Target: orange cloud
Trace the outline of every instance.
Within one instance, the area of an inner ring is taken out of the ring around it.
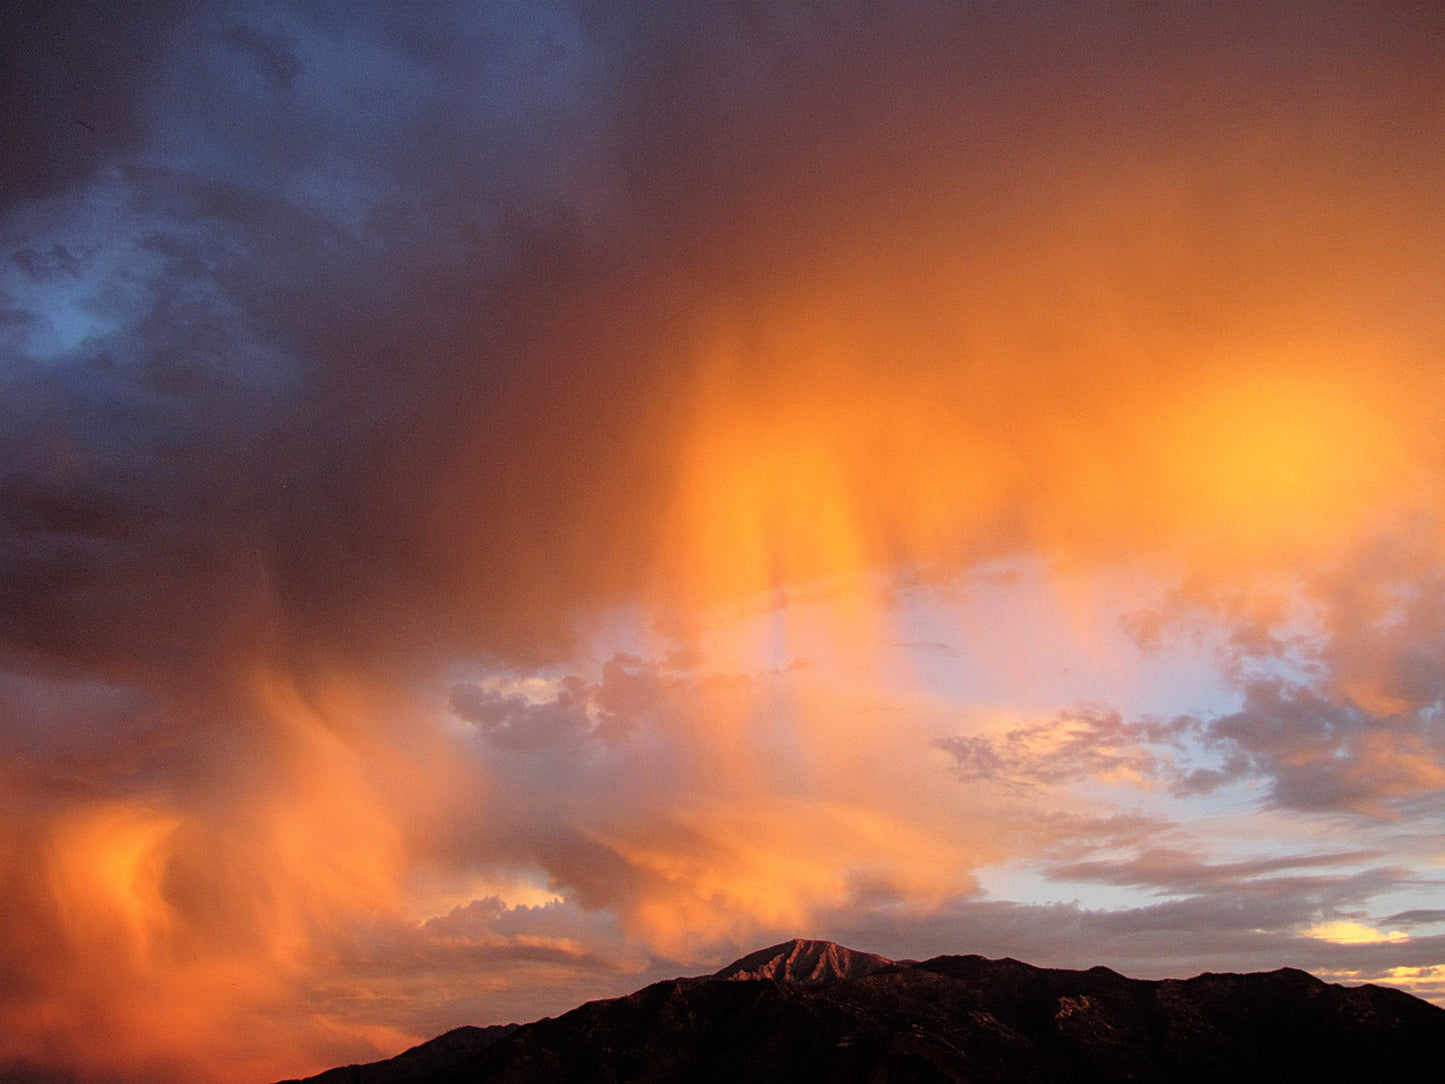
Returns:
[[[1321,924],[1303,931],[1305,936],[1338,944],[1354,945],[1359,944],[1394,943],[1408,941],[1409,935],[1400,931],[1383,932],[1375,928],[1360,922],[1345,920],[1340,920]]]
[[[192,749],[194,788],[122,799],[82,799],[53,794],[53,809],[11,840],[10,868],[28,872],[24,884],[8,891],[11,910],[22,912],[31,934],[15,959],[24,977],[0,1002],[0,1061],[46,1056],[106,1079],[254,1081],[287,1074],[305,1049],[316,1065],[397,1045],[399,1033],[372,1024],[351,1028],[299,1008],[306,979],[328,965],[355,923],[400,910],[410,834],[447,791],[449,771],[414,741],[384,738],[387,699],[335,678],[298,682],[261,670],[234,702],[176,708],[211,712],[247,727],[245,736],[204,729]]]

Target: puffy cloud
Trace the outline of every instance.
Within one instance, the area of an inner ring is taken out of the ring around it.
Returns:
[[[589,683],[575,673],[554,681],[510,682],[495,678],[487,683],[463,682],[452,687],[448,702],[455,715],[477,726],[489,742],[516,749],[535,748],[591,738],[613,741],[624,739],[640,720],[662,705],[664,692],[676,693],[680,678],[666,662],[654,666],[635,655],[616,654],[602,666],[601,682]]]
[[[1148,785],[1169,773],[1183,781],[1178,768],[1164,762],[1151,746],[1172,746],[1181,752],[1185,738],[1197,737],[1201,728],[1197,719],[1181,716],[1169,721],[1153,720],[1126,723],[1117,711],[1076,711],[1058,714],[1055,718],[1012,729],[1000,735],[966,735],[939,739],[938,744],[958,762],[960,778],[966,781],[992,781],[1015,785],[1052,784],[1092,779]]]
[[[1302,809],[1342,809],[1390,817],[1392,806],[1402,800],[1437,794],[1445,787],[1445,752],[1439,720],[1433,712],[1411,722],[1375,718],[1354,705],[1324,698],[1307,688],[1285,688],[1281,683],[1258,681],[1248,685],[1242,710],[1210,722],[1210,735],[1239,749],[1249,761],[1249,769],[1271,780],[1273,801],[1285,806]]]
[[[464,684],[454,687],[450,696],[450,706],[458,716],[478,726],[489,741],[516,748],[552,744],[569,739],[592,736],[593,726],[588,713],[587,690],[581,679],[574,676],[563,681],[560,688],[551,700],[535,705],[519,694],[508,695],[474,684]]]

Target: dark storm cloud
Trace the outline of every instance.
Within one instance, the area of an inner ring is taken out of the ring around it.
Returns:
[[[1293,116],[1305,103],[1271,95],[1300,77],[1328,100],[1372,84],[1380,110],[1349,137],[1362,140],[1377,122],[1402,133],[1423,107],[1392,52],[1420,46],[1402,13],[1331,6],[1305,21],[1286,6],[1249,17],[1258,34],[1192,8],[1146,17],[1127,7],[1013,9],[916,3],[819,9],[691,5],[660,16],[643,6],[552,4],[490,7],[152,6],[123,21],[106,5],[34,9],[12,37],[46,59],[25,64],[104,86],[127,131],[70,173],[71,198],[13,213],[4,235],[15,270],[72,280],[69,291],[6,291],[15,357],[30,359],[7,376],[6,489],[19,502],[73,503],[130,524],[105,546],[12,523],[6,549],[24,555],[8,579],[11,642],[60,655],[178,651],[223,639],[283,635],[342,654],[405,654],[417,640],[481,643],[505,653],[557,652],[576,607],[623,596],[639,583],[667,479],[633,454],[639,440],[663,451],[675,436],[648,405],[668,402],[682,371],[668,342],[679,301],[743,306],[771,283],[826,264],[859,230],[916,241],[929,204],[948,202],[960,236],[984,254],[1053,200],[1041,146],[1072,172],[1092,153],[1168,156],[1265,108]],[[55,75],[16,87],[17,116],[38,115]],[[1297,128],[1291,136],[1332,155],[1341,136]],[[201,598],[250,601],[216,616]],[[27,192],[59,184],[10,171]],[[178,629],[164,649],[142,625]],[[1365,168],[1354,145],[1339,151],[1350,169]],[[1300,74],[1327,65],[1337,82]],[[1051,108],[1063,84],[1070,110]],[[1418,154],[1403,137],[1389,153]]]
[[[476,564],[490,579],[493,542],[471,519],[495,504],[498,475],[527,476],[538,441],[551,458],[557,411],[587,375],[587,359],[538,357],[537,291],[562,287],[566,255],[531,257],[499,301],[496,278],[511,256],[576,217],[565,187],[585,202],[595,185],[588,150],[563,140],[557,125],[594,129],[584,62],[556,72],[529,68],[525,58],[573,23],[563,8],[500,15],[494,24],[427,16],[408,37],[386,16],[346,29],[351,56],[335,55],[343,28],[318,14],[261,8],[261,20],[293,25],[330,65],[316,72],[283,62],[280,32],[196,16],[155,35],[177,55],[144,96],[156,152],[121,154],[78,195],[14,210],[5,232],[18,280],[5,293],[21,321],[7,341],[5,466],[8,638],[17,645],[68,656],[158,653],[151,629],[169,628],[201,654],[280,616],[304,636],[337,621],[367,640],[368,627],[414,587],[424,614]],[[294,85],[296,100],[277,108],[230,75],[224,43],[266,53]],[[441,500],[466,506],[455,537],[424,544],[431,557],[410,562],[422,582],[396,581],[395,551],[431,538]],[[406,482],[428,463],[444,474],[470,452],[483,475],[454,495]],[[503,554],[521,546],[516,505],[497,520]],[[230,608],[239,597],[260,614],[212,613],[199,594]],[[498,322],[509,321],[519,340],[501,346]],[[540,363],[557,374],[538,383],[527,367]],[[480,430],[482,448],[448,449]],[[488,86],[513,94],[512,104],[489,101]],[[484,598],[462,603],[498,616]],[[374,100],[371,110],[355,109],[358,92]]]
[[[0,21],[0,123],[0,206],[18,200],[42,198],[89,181],[93,170],[117,154],[135,150],[145,139],[141,100],[163,55],[171,31],[193,5],[183,0],[140,0],[134,3],[52,3],[45,0],[19,0],[5,5]]]
[[[260,31],[244,23],[234,23],[223,32],[223,40],[251,60],[272,90],[278,92],[291,90],[304,65],[296,55],[292,41],[282,34]]]

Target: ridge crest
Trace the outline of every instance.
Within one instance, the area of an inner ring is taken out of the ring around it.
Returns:
[[[821,985],[845,979],[860,978],[892,965],[893,961],[880,955],[853,950],[826,940],[794,939],[748,954],[714,973],[712,978],[725,981],[767,980],[815,985]]]

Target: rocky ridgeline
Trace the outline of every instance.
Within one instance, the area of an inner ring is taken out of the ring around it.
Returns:
[[[894,964],[891,960],[879,955],[855,951],[828,941],[796,939],[749,954],[718,971],[711,977],[720,980],[766,980],[812,984],[824,984],[844,979],[860,978]]]

